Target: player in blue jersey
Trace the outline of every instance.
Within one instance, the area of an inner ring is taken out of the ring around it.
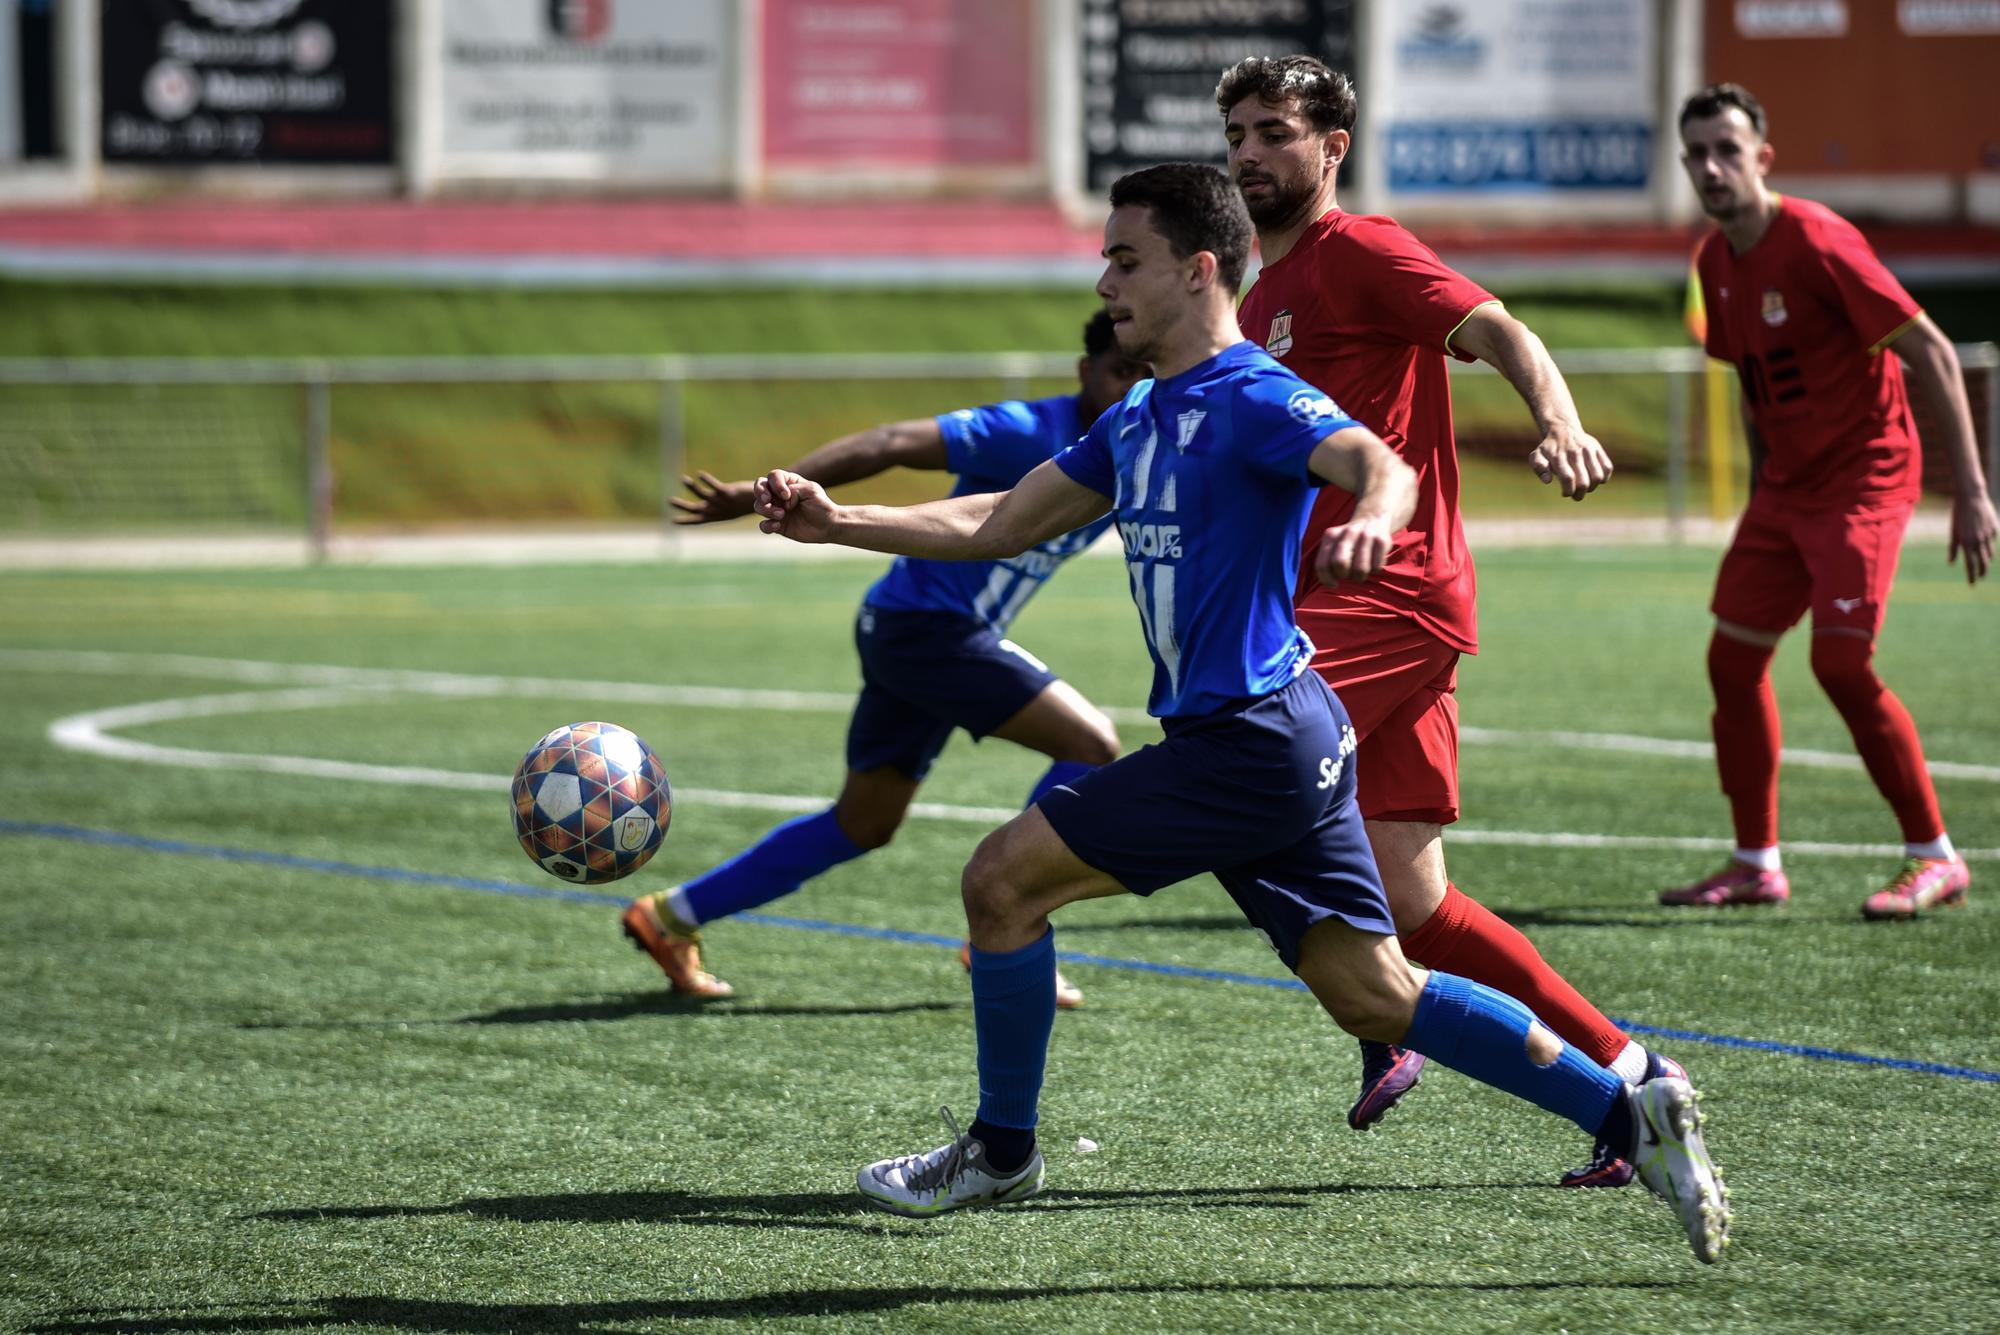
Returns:
[[[1378,437],[1237,332],[1234,299],[1248,256],[1252,224],[1226,174],[1212,167],[1173,163],[1124,176],[1112,187],[1099,290],[1124,350],[1156,370],[1076,444],[1005,491],[905,507],[838,507],[808,480],[778,471],[757,484],[764,529],[792,538],[944,559],[991,560],[1113,513],[1154,668],[1150,705],[1166,738],[1054,788],[979,845],[961,880],[971,935],[979,1104],[976,1120],[938,1149],[866,1165],[856,1181],[871,1204],[912,1217],[1023,1199],[1042,1189],[1044,1170],[1033,1132],[1054,1018],[1052,912],[1075,900],[1155,890],[1210,870],[1340,1026],[1358,1037],[1405,1046],[1572,1120],[1636,1164],[1645,1182],[1672,1202],[1698,1258],[1716,1261],[1727,1239],[1727,1199],[1703,1142],[1693,1089],[1671,1076],[1634,1088],[1565,1042],[1504,993],[1405,961],[1355,798],[1354,731],[1336,697],[1309,667],[1314,647],[1294,623],[1291,603],[1309,508],[1323,483],[1355,493],[1352,514],[1320,536],[1313,569],[1322,582],[1374,577],[1414,508],[1414,475]]]
[[[904,819],[921,783],[955,727],[977,739],[993,735],[1043,753],[1052,761],[1030,797],[1118,756],[1118,734],[1102,712],[1029,653],[1005,638],[1010,623],[1058,566],[1098,538],[1111,521],[1106,516],[1005,559],[958,564],[899,558],[865,595],[855,631],[865,681],[849,727],[846,782],[832,807],[779,825],[737,856],[679,886],[635,900],[621,918],[624,933],[659,964],[676,992],[701,997],[728,996],[734,989],[702,967],[699,927],[789,894],[813,877],[889,842]],[[1148,370],[1118,350],[1109,317],[1100,312],[1085,324],[1078,393],[1025,402],[1012,401],[885,425],[829,442],[804,457],[790,471],[829,486],[861,480],[896,466],[949,471],[957,476],[953,496],[1007,489],[1080,436]],[[705,473],[685,480],[691,497],[673,497],[683,523],[709,523],[750,514],[754,482],[727,482]],[[1082,993],[1058,975],[1055,984],[1059,1005],[1080,1005]]]

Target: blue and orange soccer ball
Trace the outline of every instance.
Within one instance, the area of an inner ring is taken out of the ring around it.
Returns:
[[[655,753],[634,733],[615,724],[592,721],[566,725],[549,732],[527,752],[516,771],[512,786],[514,825],[520,844],[531,860],[560,879],[577,884],[601,884],[617,880],[641,868],[657,851],[671,819],[671,789],[665,770]]]

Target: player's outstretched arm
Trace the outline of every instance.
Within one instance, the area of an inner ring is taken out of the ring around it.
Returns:
[[[1527,459],[1542,482],[1558,481],[1563,495],[1577,501],[1608,480],[1615,469],[1605,449],[1583,428],[1568,386],[1539,337],[1495,301],[1476,308],[1450,337],[1451,346],[1495,367],[1512,384],[1531,411],[1542,438]]]
[[[836,505],[818,484],[780,469],[757,481],[754,504],[764,531],[807,543],[832,543],[865,550],[943,560],[997,559],[1013,556],[1098,518],[1110,507],[1110,498],[1076,482],[1051,461],[1038,466],[1009,492],[971,494],[905,507]]]
[[[1953,470],[1954,497],[1947,559],[1954,562],[1962,551],[1968,583],[1975,583],[1992,567],[2000,526],[1980,460],[1959,360],[1950,340],[1927,315],[1921,315],[1889,343],[1909,367],[1914,390]]]
[[[939,470],[948,467],[943,431],[935,417],[883,424],[824,443],[786,470],[831,488],[872,477],[892,467]],[[714,523],[747,515],[753,512],[755,480],[724,481],[704,470],[681,478],[688,495],[669,498],[678,512],[673,521],[684,526]]]
[[[1387,562],[1394,533],[1409,523],[1416,503],[1416,475],[1372,430],[1353,425],[1330,434],[1319,442],[1309,459],[1309,469],[1317,478],[1356,495],[1354,510],[1346,523],[1328,529],[1318,545],[1313,571],[1322,584],[1332,585],[1342,580],[1366,580],[1379,573]]]

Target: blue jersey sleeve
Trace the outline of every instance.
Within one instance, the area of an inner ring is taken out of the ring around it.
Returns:
[[[1070,443],[1068,439],[1051,439],[1049,424],[1037,416],[1029,403],[1009,401],[980,407],[957,410],[937,417],[946,448],[948,470],[957,475],[990,482],[995,490],[1010,488],[1037,465],[1047,461],[1055,450]]]
[[[1307,464],[1318,442],[1341,430],[1362,424],[1346,414],[1328,395],[1289,373],[1260,375],[1243,386],[1236,405],[1236,436],[1243,446],[1247,462],[1253,469],[1286,480],[1304,480],[1318,485]]]
[[[1116,470],[1111,448],[1112,424],[1119,414],[1115,408],[1101,415],[1084,438],[1055,456],[1054,461],[1059,469],[1073,481],[1107,497],[1117,497]]]

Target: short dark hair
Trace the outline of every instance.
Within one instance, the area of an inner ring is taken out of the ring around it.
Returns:
[[[1758,100],[1746,89],[1737,84],[1725,82],[1705,87],[1692,95],[1682,104],[1677,124],[1677,129],[1684,130],[1689,121],[1718,116],[1733,108],[1742,112],[1760,139],[1765,137],[1767,130],[1766,114]]]
[[[1108,311],[1098,310],[1083,326],[1083,343],[1086,357],[1095,359],[1114,349],[1116,345],[1114,323]]]
[[[1280,57],[1248,57],[1225,71],[1216,89],[1216,101],[1222,116],[1247,97],[1255,96],[1272,106],[1295,101],[1317,133],[1337,130],[1352,131],[1357,116],[1357,100],[1350,78],[1309,54]]]
[[[1111,188],[1109,202],[1114,210],[1128,205],[1150,208],[1152,225],[1167,241],[1175,259],[1187,259],[1204,250],[1216,255],[1220,283],[1233,295],[1239,290],[1247,266],[1254,229],[1240,192],[1223,170],[1209,164],[1169,163],[1146,168],[1120,177]]]

